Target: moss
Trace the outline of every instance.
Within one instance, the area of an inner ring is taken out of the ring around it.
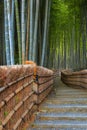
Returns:
[[[2,121],[0,121],[0,125],[2,125]]]
[[[19,99],[20,98],[16,96],[15,100],[16,104],[18,103]]]
[[[4,113],[4,117],[7,117],[8,116],[8,112],[6,110]]]

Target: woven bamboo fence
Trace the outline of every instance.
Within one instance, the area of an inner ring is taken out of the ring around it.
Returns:
[[[37,77],[38,75],[37,79],[38,79],[35,83],[34,81],[33,89],[36,95],[35,100],[36,98],[36,103],[39,105],[45,98],[50,92],[52,90],[53,84],[53,80],[54,76],[53,71],[50,70],[42,67],[37,67]]]
[[[23,65],[19,65],[17,66],[1,66],[0,69],[0,128],[3,130],[22,130],[23,127],[24,129],[25,124],[30,118],[30,117],[32,114],[37,108],[34,101],[34,91],[32,90],[33,84],[33,76],[34,66],[28,65],[21,66]]]
[[[17,65],[12,66],[1,66],[0,69],[0,130],[22,130],[26,129],[28,123],[29,126],[29,123],[32,118],[33,113],[37,111],[38,104],[40,104],[49,93],[52,89],[53,85],[53,71],[47,69],[42,67],[37,67],[37,72],[35,78],[34,77],[34,71],[36,66],[32,65]],[[35,79],[36,77],[36,81]]]
[[[70,86],[78,88],[87,88],[87,69],[83,70],[74,72],[69,70],[65,70],[61,72],[61,78],[64,83]]]

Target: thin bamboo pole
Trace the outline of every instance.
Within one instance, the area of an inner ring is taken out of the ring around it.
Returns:
[[[33,47],[33,61],[37,62],[36,61],[36,55],[37,41],[37,32],[38,28],[39,14],[39,0],[36,0],[36,9],[35,20],[34,33]]]
[[[11,21],[10,8],[10,0],[8,0],[6,1],[7,5],[7,9],[8,23],[8,27],[9,35],[10,49],[10,53],[11,61],[11,65],[15,64],[14,63],[14,54],[13,47],[12,34]]]
[[[11,64],[10,57],[10,51],[9,38],[8,28],[8,24],[7,11],[7,5],[6,0],[4,0],[4,14],[5,28],[5,39],[6,53],[6,61],[7,65],[10,65]]]
[[[18,41],[18,45],[19,59],[19,63],[20,65],[22,61],[22,57],[21,46],[21,36],[20,27],[19,14],[18,4],[18,0],[15,0],[15,9],[16,19],[17,33]]]
[[[22,1],[21,5],[22,3],[21,10],[21,32],[22,46],[22,64],[26,63],[25,62],[25,0],[22,0]]]
[[[29,36],[30,32],[29,34],[30,24],[30,0],[28,0],[28,9],[27,14],[28,12],[27,17],[27,30],[26,43],[26,60],[28,60],[28,56],[29,48]]]
[[[34,23],[33,25],[34,21],[34,18],[33,20],[34,16],[33,9],[34,4],[34,0],[30,0],[30,38],[29,42],[30,40],[29,49],[29,60],[32,60],[32,56],[33,46],[33,33],[34,25],[33,27]]]
[[[46,0],[45,9],[45,15],[44,26],[43,39],[43,43],[42,52],[41,65],[42,67],[44,64],[45,53],[46,45],[47,33],[47,29],[48,23],[47,25],[48,17],[48,0]]]

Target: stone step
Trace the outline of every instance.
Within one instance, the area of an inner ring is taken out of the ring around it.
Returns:
[[[57,99],[53,100],[48,100],[47,99],[46,104],[84,104],[82,105],[87,104],[87,99],[85,100],[81,99],[83,100],[71,100],[73,99],[69,100],[71,99],[63,100],[65,99],[61,100],[63,99],[58,100],[60,99]]]
[[[62,99],[66,100],[65,99],[73,100],[72,99],[85,100],[83,99],[87,100],[87,97],[82,96],[82,98],[80,95],[76,96],[71,96],[73,97],[67,96],[62,95],[64,96],[56,96],[56,94],[54,98],[54,96],[52,96],[46,99],[48,100],[52,100],[53,98],[53,100],[57,99],[57,100]],[[69,99],[69,97],[70,97],[70,98]]]
[[[32,123],[32,127],[35,128],[58,128],[60,130],[60,128],[73,128],[73,129],[76,128],[81,128],[79,129],[84,128],[84,129],[87,128],[87,121],[73,121],[69,120],[65,121],[66,120],[58,121],[55,120],[51,121],[52,120],[46,121],[48,120],[44,121],[39,121],[37,120],[33,125]],[[70,130],[71,130],[72,129],[70,129]]]
[[[62,96],[60,95],[73,95],[71,94],[76,95],[87,95],[87,92],[65,92],[67,93],[62,92],[60,93],[58,92],[54,94]]]
[[[46,103],[42,105],[42,107],[53,108],[87,108],[87,105],[86,104],[82,105],[83,104],[60,104],[62,105],[58,104],[60,105],[56,104],[46,104]]]
[[[69,92],[87,92],[87,89],[73,89],[69,87],[67,89],[67,86],[64,90],[64,88],[60,89],[61,88],[57,89],[59,88],[54,88],[53,92],[57,92],[55,91],[59,92],[58,91],[62,92],[66,92],[64,93]]]
[[[58,79],[57,81],[56,79],[56,86],[49,96],[46,99],[41,105],[37,114],[35,122],[34,122],[28,130],[87,130],[87,90],[82,88],[79,89],[68,87],[65,85]]]
[[[78,104],[80,105],[74,104],[67,104],[63,105],[65,104],[59,105],[55,104],[55,105],[52,104],[46,105],[47,104],[43,105],[40,107],[40,112],[44,112],[42,111],[47,112],[59,112],[57,113],[64,112],[71,112],[69,111],[74,112],[74,111],[77,112],[84,112],[82,113],[87,112],[87,105]]]
[[[83,101],[81,100],[86,101],[87,99],[86,97],[74,97],[70,98],[64,97],[66,98],[61,97],[57,98],[53,97],[49,98],[45,101],[51,101],[56,100],[61,101],[59,100],[64,101],[81,101],[79,100]]]
[[[46,120],[44,121],[48,120],[46,121],[51,120],[75,120],[78,121],[76,120],[82,121],[80,120],[84,121],[82,120],[87,121],[87,113],[42,113],[37,116],[37,120]]]
[[[48,98],[50,99],[53,98],[57,99],[56,98],[76,98],[74,97],[79,98],[87,98],[87,94],[75,94],[71,93],[73,94],[65,94],[61,95],[59,94],[55,94],[55,97],[53,95],[49,95],[52,96]]]
[[[85,93],[86,95],[87,91],[87,90],[83,89],[84,90],[79,90],[75,89],[77,90],[52,90],[54,91],[50,93],[53,94],[61,92],[60,93],[60,94],[65,93]]]
[[[58,128],[51,128],[47,127],[49,128],[30,128],[26,130],[30,130],[87,130],[87,128],[86,127],[82,128],[74,128],[76,127],[72,128],[71,127],[67,128],[63,128],[61,127],[60,129]]]

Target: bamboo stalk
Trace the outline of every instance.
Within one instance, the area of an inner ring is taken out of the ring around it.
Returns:
[[[34,33],[33,47],[33,61],[36,61],[36,55],[37,41],[37,33],[38,27],[39,13],[39,0],[36,0],[36,9],[35,20]]]
[[[4,14],[5,28],[5,38],[6,52],[6,59],[7,65],[10,65],[11,64],[10,57],[10,51],[9,38],[8,28],[8,24],[7,11],[7,7],[6,0],[4,0]]]
[[[27,19],[27,30],[26,43],[26,60],[28,60],[28,56],[29,46],[29,35],[30,23],[30,0],[28,0],[28,10],[27,14],[28,12]]]
[[[18,45],[19,59],[19,63],[20,65],[22,61],[22,57],[21,46],[21,36],[20,27],[19,14],[18,4],[18,0],[15,0],[15,9],[16,19],[17,33],[18,41]]]
[[[30,38],[29,51],[29,60],[32,60],[32,56],[33,44],[33,32],[34,26],[33,25],[34,21],[33,17],[34,18],[33,8],[34,0],[30,0]]]
[[[14,11],[15,7],[15,0],[12,0],[11,13],[11,25],[12,31],[11,35],[13,44],[13,50],[15,53],[14,45],[15,47],[14,43],[15,45],[14,38],[14,13],[15,9]]]
[[[48,23],[47,25],[48,17],[48,2],[50,1],[46,0],[45,10],[45,14],[44,27],[43,40],[42,54],[41,62],[41,66],[43,66],[44,62],[45,54],[46,45],[47,33],[47,29]]]
[[[21,14],[21,32],[22,46],[22,62],[24,65],[25,61],[25,0],[22,0]]]
[[[14,63],[14,54],[13,47],[12,34],[11,22],[10,9],[10,0],[8,0],[6,1],[7,5],[7,9],[8,23],[8,27],[9,35],[10,49],[10,53],[11,61],[11,65],[15,64]]]

